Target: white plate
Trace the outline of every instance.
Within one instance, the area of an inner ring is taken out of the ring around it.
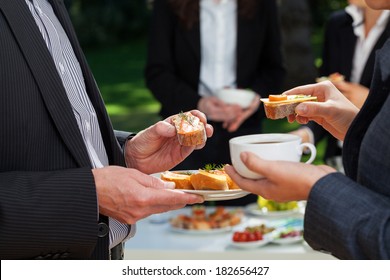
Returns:
[[[213,201],[226,200],[230,200],[240,198],[245,196],[249,194],[250,193],[242,190],[233,189],[235,190],[227,190],[223,191],[213,190],[181,190],[181,191],[194,194],[201,195],[203,196],[205,201]]]
[[[178,189],[181,191],[185,192],[199,195],[203,196],[205,201],[213,201],[228,200],[237,199],[245,196],[249,194],[249,192],[244,191],[240,189],[226,190],[194,190]],[[199,171],[197,170],[181,170],[177,172],[183,172],[196,173]],[[161,178],[161,173],[155,173],[151,175],[158,178]]]
[[[231,243],[232,246],[241,249],[253,249],[261,247],[273,241],[274,237],[274,232],[269,232],[271,233],[264,234],[262,240],[254,241],[240,242],[236,242],[232,240]]]
[[[281,245],[291,244],[304,241],[303,240],[303,235],[296,236],[292,237],[287,237],[281,238],[279,237],[281,233],[295,230],[296,231],[301,231],[304,229],[301,227],[290,227],[288,228],[284,228],[278,229],[278,232],[275,237],[272,241],[272,243],[280,244]]]
[[[302,213],[304,209],[304,204],[300,202],[298,202],[298,207],[295,209],[283,211],[269,211],[259,208],[258,204],[256,203],[249,204],[245,207],[245,211],[249,214],[251,214],[257,216],[278,217],[285,217],[293,215],[293,214]]]
[[[272,240],[272,243],[274,243],[282,245],[291,244],[301,242],[303,241],[303,236],[297,236],[296,237],[292,237],[278,238],[274,238],[276,239]]]
[[[218,228],[206,230],[194,230],[178,228],[171,226],[171,229],[173,232],[185,234],[201,235],[205,235],[223,233],[229,232],[231,231],[233,227],[229,226],[228,227]]]

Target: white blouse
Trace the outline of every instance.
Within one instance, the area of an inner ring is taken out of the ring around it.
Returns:
[[[201,60],[199,86],[199,94],[202,96],[209,96],[220,89],[227,87],[236,87],[236,52],[237,30],[237,4],[236,0],[221,0],[218,4],[213,0],[200,0],[200,32],[201,54]]]
[[[351,82],[358,83],[360,82],[361,76],[368,58],[374,47],[377,41],[383,32],[386,27],[387,23],[389,19],[390,11],[388,10],[382,11],[381,15],[377,21],[375,25],[370,31],[367,36],[365,36],[364,19],[364,15],[361,9],[354,5],[348,5],[345,10],[353,19],[353,23],[354,33],[357,38],[355,49],[355,54],[353,59],[352,70],[350,80]]]

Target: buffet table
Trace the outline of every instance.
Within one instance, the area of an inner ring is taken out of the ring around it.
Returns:
[[[189,214],[191,210],[189,207],[183,209],[169,212],[163,214],[153,215],[137,223],[137,231],[135,237],[126,242],[125,249],[125,259],[144,260],[156,259],[173,260],[177,259],[186,260],[219,259],[257,259],[280,260],[293,259],[302,260],[315,259],[330,260],[335,258],[328,254],[315,251],[308,246],[304,241],[288,244],[277,244],[269,243],[260,247],[247,249],[237,248],[232,245],[232,236],[234,231],[243,229],[246,225],[250,225],[264,223],[272,223],[277,224],[282,218],[255,216],[246,214],[241,224],[238,225],[229,230],[217,230],[206,233],[200,233],[188,232],[176,230],[170,226],[169,219],[180,214]],[[286,218],[299,219],[303,215],[300,213],[295,213]]]

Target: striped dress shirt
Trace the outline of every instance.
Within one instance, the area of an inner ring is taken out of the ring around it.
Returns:
[[[25,0],[35,21],[52,56],[57,70],[65,89],[73,110],[74,115],[86,147],[93,168],[100,168],[108,165],[108,158],[101,134],[96,113],[87,93],[82,71],[79,64],[70,42],[61,24],[57,18],[48,0]],[[110,238],[110,248],[111,248],[128,239],[134,235],[135,228],[121,223],[111,217],[109,218]]]

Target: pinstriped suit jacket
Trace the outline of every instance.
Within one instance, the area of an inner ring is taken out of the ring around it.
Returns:
[[[90,161],[67,96],[50,54],[24,0],[0,0],[0,195],[0,259],[55,258],[108,258],[108,235],[98,239],[97,199]],[[124,160],[95,81],[80,47],[65,8],[63,0],[51,0],[52,7],[68,35],[82,69],[88,93],[97,113],[102,134],[110,164],[124,165]],[[107,217],[100,217],[103,222],[107,222]]]
[[[366,102],[352,124],[346,136],[343,151],[343,162],[347,176],[337,173],[331,174],[321,179],[316,183],[309,196],[305,217],[305,238],[312,247],[325,250],[342,259],[390,259],[390,128],[390,42],[388,39],[382,50],[378,51],[370,93]]]

